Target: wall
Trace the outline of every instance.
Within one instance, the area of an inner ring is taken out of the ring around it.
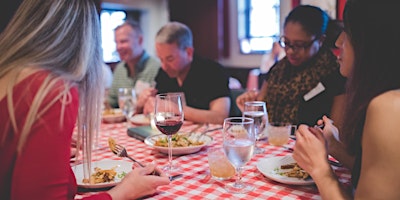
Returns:
[[[145,34],[144,37],[144,46],[151,55],[155,55],[155,44],[154,39],[157,32],[163,25],[169,21],[168,6],[168,0],[102,0],[102,8],[113,9],[138,10],[140,10],[143,14],[140,23]]]
[[[168,10],[168,0],[103,0],[102,4],[103,8],[114,8],[139,9],[145,12],[145,19],[143,19],[141,23],[145,32],[150,33],[145,38],[145,48],[151,53],[155,53],[154,48],[154,37],[159,28],[168,21],[169,17]],[[229,5],[229,27],[230,29],[229,38],[230,44],[229,57],[225,58],[220,58],[219,61],[223,65],[235,68],[252,68],[259,67],[262,55],[244,55],[240,53],[237,37],[237,9],[236,0],[230,0]],[[282,24],[285,17],[291,9],[291,1],[287,0],[281,0],[281,22]]]
[[[245,67],[252,68],[259,67],[261,61],[262,55],[245,55],[240,53],[239,43],[237,39],[238,38],[237,33],[237,7],[236,0],[230,2],[230,32],[231,30],[230,39],[230,58],[220,59],[221,63],[226,66],[241,68]],[[281,0],[280,7],[281,16],[280,19],[282,25],[284,20],[284,19],[291,9],[291,1],[285,0]]]
[[[203,0],[199,1],[177,0],[170,0],[169,3],[170,21],[178,21],[187,25],[191,29],[193,36],[193,43],[195,51],[195,54],[212,59],[217,60],[223,56],[222,51],[225,48],[224,43],[224,29],[225,21],[223,20],[224,8],[223,3],[230,0]]]

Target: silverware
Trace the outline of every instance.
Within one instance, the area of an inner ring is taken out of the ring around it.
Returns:
[[[170,181],[172,181],[183,176],[183,174],[176,174],[178,175],[174,175],[169,177]]]
[[[340,162],[328,159],[328,163],[333,166],[340,167],[344,166],[340,163]],[[283,146],[283,148],[284,148],[289,151],[292,152],[294,151],[294,149],[290,147]]]
[[[144,167],[146,166],[133,158],[129,156],[126,150],[126,148],[119,144],[116,144],[115,140],[114,139],[110,137],[108,140],[110,150],[116,155],[120,157],[124,157],[128,158],[134,162],[134,165],[137,164],[136,167]],[[160,173],[156,170],[155,169],[152,173],[152,175],[160,176]]]
[[[120,157],[124,157],[128,158],[134,162],[135,163],[136,163],[141,167],[145,167],[145,165],[144,165],[138,161],[134,159],[128,155],[126,149],[122,146],[118,144],[117,143],[113,149],[111,149],[113,153]]]
[[[317,127],[321,129],[324,129],[325,124],[323,123],[319,125],[315,125],[314,127]],[[329,120],[332,124],[334,121],[330,119],[331,120]]]
[[[203,131],[202,134],[203,134],[214,131],[219,130],[223,129],[221,128],[223,127],[220,127],[216,128]]]
[[[127,153],[126,149],[122,146],[118,144],[116,144],[115,148],[115,152],[113,151],[114,153],[120,157],[126,157],[130,159],[135,163],[136,163],[141,167],[146,167],[143,164],[129,156]],[[176,174],[178,175],[169,176],[169,180],[172,181],[184,175],[182,174]],[[153,175],[160,176],[160,173],[156,170],[154,170],[151,174]]]
[[[194,134],[195,134],[197,130],[201,128],[204,124],[200,124],[198,125],[187,133],[186,136],[186,137],[190,137]],[[205,125],[208,127],[208,124]]]
[[[222,127],[217,127],[219,128],[209,129],[207,128],[194,138],[191,139],[192,141],[197,142],[205,135],[206,135],[206,133],[222,129]]]

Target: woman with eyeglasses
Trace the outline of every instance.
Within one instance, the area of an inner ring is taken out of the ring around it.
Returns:
[[[239,96],[236,100],[238,106],[242,111],[244,102],[255,100],[265,101],[267,106],[269,121],[274,122],[288,122],[294,124],[302,124],[314,125],[324,115],[330,116],[334,120],[336,124],[340,126],[340,111],[339,107],[343,101],[344,97],[344,92],[345,78],[339,74],[339,66],[336,61],[336,58],[328,45],[324,44],[326,37],[326,32],[330,18],[324,11],[317,7],[308,5],[300,5],[292,10],[285,20],[283,34],[280,38],[279,43],[285,50],[286,56],[275,64],[267,74],[261,88],[260,92],[256,91],[248,91]]]

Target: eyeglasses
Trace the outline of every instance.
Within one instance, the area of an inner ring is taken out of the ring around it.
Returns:
[[[279,42],[280,46],[287,50],[290,48],[295,52],[303,51],[311,47],[311,46],[315,41],[319,39],[320,38],[316,38],[309,42],[302,44],[293,44],[293,46],[290,42],[286,41],[285,37],[283,36],[281,36]]]

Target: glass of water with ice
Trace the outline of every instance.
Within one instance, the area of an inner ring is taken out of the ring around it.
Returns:
[[[251,185],[242,181],[242,176],[241,174],[243,166],[252,158],[254,152],[255,142],[256,137],[253,129],[254,121],[253,119],[244,117],[232,117],[224,119],[223,130],[223,148],[226,155],[228,159],[231,163],[236,169],[237,175],[236,182],[225,185],[225,189],[229,192],[234,193],[246,193],[253,190],[254,186]]]

